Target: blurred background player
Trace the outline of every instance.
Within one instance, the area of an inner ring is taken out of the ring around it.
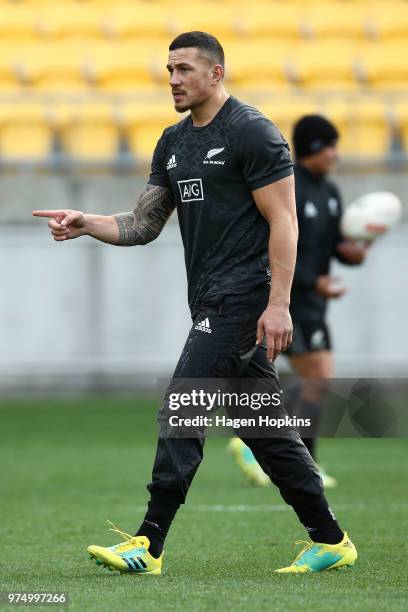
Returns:
[[[338,187],[327,177],[338,161],[338,131],[331,121],[320,115],[306,115],[295,124],[293,132],[293,144],[296,161],[295,168],[296,201],[299,232],[296,268],[292,287],[290,310],[294,327],[293,342],[286,353],[293,369],[300,379],[300,385],[293,385],[289,392],[286,404],[289,412],[303,418],[310,417],[313,423],[313,436],[301,438],[316,462],[316,438],[320,417],[320,403],[322,399],[323,389],[316,381],[334,377],[330,335],[326,319],[327,301],[340,298],[347,290],[339,283],[339,279],[330,275],[330,266],[334,258],[346,265],[357,265],[363,263],[367,248],[343,238],[340,231],[340,223],[342,212],[342,200]],[[237,439],[233,439],[229,447],[233,452],[240,467],[251,482],[260,485],[268,485],[268,479],[256,462],[250,450]],[[324,486],[332,487],[337,484],[335,479],[319,467]]]
[[[338,187],[327,176],[334,168],[338,160],[338,130],[328,119],[319,115],[306,115],[295,124],[293,132],[293,145],[296,162],[295,169],[296,199],[299,233],[296,268],[291,293],[291,314],[294,325],[294,341],[286,354],[294,371],[301,379],[300,388],[293,388],[288,399],[288,410],[293,414],[310,416],[314,424],[314,435],[302,439],[316,462],[316,437],[320,415],[320,406],[323,390],[319,384],[307,383],[311,380],[329,379],[334,376],[333,359],[330,334],[326,319],[328,301],[342,297],[347,289],[340,283],[338,278],[330,275],[330,269],[333,258],[347,265],[357,265],[363,263],[366,253],[366,247],[345,239],[340,233],[340,223],[342,212],[342,199]],[[337,481],[320,468],[321,476],[326,487],[335,486]]]

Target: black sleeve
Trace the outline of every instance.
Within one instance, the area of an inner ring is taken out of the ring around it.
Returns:
[[[150,177],[149,175],[148,184],[169,188],[170,186],[166,169],[166,130],[164,130],[156,145],[152,159]]]
[[[316,250],[316,246],[313,242],[304,226],[304,210],[306,199],[300,190],[297,184],[296,195],[296,203],[299,231],[297,249],[297,257],[292,288],[296,290],[314,290],[319,273],[317,273],[318,265]]]
[[[293,164],[291,160],[289,146],[276,126],[265,117],[259,117],[248,122],[244,129],[238,136],[237,152],[243,176],[251,190],[255,190],[293,174]]]
[[[344,237],[341,234],[340,226],[341,222],[341,218],[343,213],[343,204],[341,195],[337,187],[334,183],[331,183],[333,193],[333,197],[337,200],[339,213],[336,218],[336,224],[334,232],[333,243],[333,248],[332,252],[333,256],[338,257],[336,250],[337,246],[340,242],[344,241]]]

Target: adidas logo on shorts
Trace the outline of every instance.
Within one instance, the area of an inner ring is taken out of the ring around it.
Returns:
[[[210,319],[206,318],[205,319],[198,323],[195,327],[196,330],[203,331],[207,333],[211,333],[212,331],[210,327],[209,320]]]

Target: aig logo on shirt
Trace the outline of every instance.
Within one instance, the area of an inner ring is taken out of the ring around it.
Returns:
[[[201,178],[195,178],[197,179],[192,179],[177,181],[179,187],[181,199],[182,202],[188,202],[204,200],[202,182]]]

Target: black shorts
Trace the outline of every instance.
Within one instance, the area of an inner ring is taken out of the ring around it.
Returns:
[[[291,345],[285,354],[289,356],[293,356],[311,352],[324,350],[331,351],[331,344],[330,333],[326,321],[323,319],[311,320],[313,319],[295,319],[293,322],[293,340]]]

